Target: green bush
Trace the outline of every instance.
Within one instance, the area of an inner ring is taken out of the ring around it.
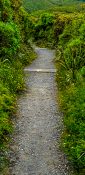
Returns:
[[[60,98],[59,96],[60,101],[60,105],[64,115],[64,120],[65,130],[63,135],[62,144],[64,150],[68,156],[69,161],[73,164],[75,171],[77,171],[78,175],[84,175],[85,173],[85,48],[85,40],[84,36],[85,32],[85,25],[84,16],[81,15],[81,18],[78,16],[72,20],[70,24],[66,24],[63,31],[61,35],[59,35],[59,44],[58,46],[56,55],[57,55],[56,61],[57,69],[57,78],[58,85],[60,92]]]
[[[0,53],[0,57],[3,59],[7,58],[11,60],[12,55],[16,53],[17,49],[19,48],[20,40],[20,36],[18,27],[13,23],[8,23],[0,22],[0,35],[1,41],[0,45],[1,49]]]
[[[65,50],[64,51],[64,61],[67,68],[68,69],[72,69],[74,75],[75,71],[76,70],[77,70],[81,68],[81,67],[85,65],[85,54],[84,49],[85,45],[78,37],[77,39],[71,40],[68,44]],[[74,76],[73,78],[75,78]]]
[[[10,0],[0,0],[0,18],[3,22],[7,22],[11,20],[12,20],[12,12]]]
[[[34,52],[32,47],[31,47],[30,43],[27,44],[23,43],[25,44],[21,44],[21,45],[18,56],[19,61],[21,62],[23,66],[25,66],[31,63],[36,57],[36,56],[35,52]]]
[[[80,86],[76,87],[75,85],[69,85],[71,86],[67,88],[69,89],[64,90],[64,91],[62,95],[62,105],[64,113],[64,121],[66,128],[65,132],[64,133],[64,137],[63,146],[65,150],[65,151],[69,157],[69,160],[73,163],[75,168],[80,172],[81,172],[84,167],[85,163],[85,154],[84,156],[85,150],[85,124],[84,120],[85,116],[85,84],[84,86]]]
[[[40,17],[37,22],[37,23],[34,24],[33,31],[33,35],[34,41],[42,40],[48,42],[48,43],[54,41],[53,38],[54,37],[53,30],[54,19],[54,15],[49,13],[43,13],[43,15],[42,13]]]
[[[8,144],[10,140],[10,134],[12,133],[13,129],[12,117],[14,110],[15,102],[15,98],[5,86],[1,80],[0,81],[0,175],[1,173],[5,168],[6,166],[7,163],[8,165],[7,152],[8,148]]]
[[[9,90],[5,87],[4,86],[2,82],[0,80],[0,150],[4,148],[4,146],[6,146],[9,139],[9,135],[12,130],[11,118],[11,114],[14,110],[14,106],[13,108],[14,102],[14,97],[11,95]]]
[[[24,86],[24,82],[23,75],[22,65],[19,60],[15,61],[12,61],[14,62],[10,63],[7,61],[5,61],[9,63],[2,62],[0,65],[1,65],[0,68],[0,78],[2,82],[3,80],[4,85],[9,89],[11,93],[15,93],[19,91],[20,90],[22,90]]]
[[[28,14],[24,9],[24,8],[21,7],[19,10],[19,22],[21,25],[20,24],[21,33],[23,36],[22,35],[24,43],[28,44],[28,40],[29,40],[32,34],[32,30],[33,26],[32,21],[31,22],[30,18]]]
[[[85,43],[85,23],[83,24],[82,24],[79,30],[80,34],[81,41],[82,39]]]

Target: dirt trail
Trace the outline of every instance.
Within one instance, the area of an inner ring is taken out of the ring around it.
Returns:
[[[29,74],[29,70],[30,72],[30,76],[26,76],[27,91],[26,91],[24,95],[22,95],[18,101],[18,108],[19,106],[18,114],[18,118],[16,124],[16,131],[15,135],[13,139],[15,144],[11,146],[12,151],[14,151],[14,153],[12,153],[10,171],[11,175],[67,175],[69,174],[68,169],[67,162],[64,154],[60,151],[59,147],[60,135],[63,127],[62,122],[62,118],[58,110],[58,106],[56,102],[56,95],[57,89],[55,81],[55,71],[53,63],[53,59],[55,54],[55,52],[51,50],[40,48],[34,48],[37,53],[38,57],[30,66],[25,69],[26,74]]]

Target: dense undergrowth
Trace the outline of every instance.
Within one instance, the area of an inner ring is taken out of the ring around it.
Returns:
[[[5,168],[8,163],[7,154],[8,144],[10,140],[10,134],[12,133],[13,129],[13,124],[12,119],[14,115],[15,117],[16,107],[16,98],[19,91],[23,90],[24,86],[24,78],[23,67],[27,64],[31,63],[31,61],[35,58],[35,54],[33,50],[28,41],[30,34],[30,29],[31,23],[29,19],[29,17],[27,13],[21,5],[21,0],[0,0],[0,40],[1,38],[0,47],[0,175],[2,171],[6,175],[7,173],[8,172],[4,172]]]
[[[80,14],[79,16],[76,15],[69,23],[65,25],[63,32],[60,34],[59,39],[57,51],[57,53],[59,53],[56,58],[56,62],[58,70],[57,75],[57,79],[59,87],[60,93],[60,103],[63,110],[64,116],[65,131],[63,135],[63,147],[70,160],[73,164],[75,169],[77,170],[78,174],[85,174],[85,18],[84,14]]]
[[[33,40],[39,45],[51,47],[56,49],[56,55],[55,62],[57,70],[56,81],[57,79],[59,90],[59,98],[60,106],[62,110],[64,117],[64,121],[65,129],[62,138],[62,146],[65,152],[68,157],[69,161],[73,166],[76,174],[80,175],[84,175],[85,173],[85,16],[84,11],[77,11],[73,13],[73,9],[71,13],[67,13],[67,10],[63,12],[58,13],[54,11],[52,13],[46,12],[35,14],[35,20],[33,16],[31,18],[33,22]],[[82,4],[83,10],[85,10],[85,4]]]

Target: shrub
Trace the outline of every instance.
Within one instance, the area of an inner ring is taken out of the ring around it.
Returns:
[[[66,24],[64,28],[64,29],[59,37],[59,45],[57,49],[57,56],[56,60],[57,68],[57,77],[58,85],[60,92],[60,105],[64,115],[64,120],[65,130],[63,135],[62,144],[64,150],[68,156],[69,161],[73,164],[75,171],[80,175],[81,175],[85,174],[85,120],[84,122],[85,114],[85,48],[85,40],[84,35],[85,27],[84,23],[84,18],[81,14],[81,18],[78,16],[75,17],[78,19],[72,19],[71,24]]]
[[[12,13],[10,0],[0,0],[0,7],[1,15],[0,13],[1,17],[0,15],[2,21],[4,22],[8,22],[8,21],[12,20]]]
[[[76,87],[75,85],[71,85],[70,87],[63,92],[62,99],[62,105],[64,112],[64,121],[66,128],[65,132],[64,133],[64,137],[63,146],[65,150],[65,151],[69,157],[69,160],[73,163],[75,168],[80,172],[81,172],[84,167],[85,161],[85,154],[84,156],[85,150],[85,139],[84,141],[85,135],[85,125],[84,121],[85,115],[85,101],[84,103],[85,97],[85,88],[83,85],[82,87],[80,86]]]
[[[20,40],[20,36],[18,27],[13,23],[6,23],[0,22],[0,34],[1,42],[0,44],[1,48],[0,55],[2,59],[3,59],[7,58],[11,60],[11,56],[16,53],[17,49],[19,48]]]
[[[49,13],[43,13],[38,20],[37,23],[36,22],[33,29],[34,33],[33,31],[33,36],[35,41],[42,40],[40,39],[47,41],[45,42],[50,42],[51,41],[52,43],[53,39],[53,36],[54,38],[53,33],[53,29],[54,19],[54,15]]]
[[[0,72],[0,78],[2,82],[3,80],[4,85],[9,89],[11,93],[15,93],[19,91],[20,90],[22,90],[24,86],[23,73],[22,69],[22,65],[19,60],[15,61],[12,61],[12,63],[4,63],[6,62],[1,63]]]
[[[14,97],[11,95],[9,90],[5,87],[4,86],[2,82],[0,80],[0,150],[4,148],[3,147],[7,145],[7,141],[9,140],[9,135],[12,130],[11,120],[10,116],[14,109],[13,104],[14,104],[13,100],[14,102]]]

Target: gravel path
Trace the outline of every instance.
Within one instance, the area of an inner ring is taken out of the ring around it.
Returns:
[[[27,91],[22,95],[18,101],[18,105],[19,107],[17,120],[16,125],[16,131],[15,135],[13,139],[14,143],[11,147],[12,151],[11,158],[11,162],[10,171],[11,175],[69,175],[67,163],[65,156],[60,150],[59,148],[60,134],[62,131],[63,126],[62,123],[62,118],[58,110],[58,106],[56,100],[56,94],[57,90],[55,80],[55,71],[53,63],[53,59],[55,54],[55,52],[51,50],[40,48],[34,48],[37,53],[38,57],[30,66],[25,69],[26,74],[28,75],[30,70],[30,76],[26,76]]]

